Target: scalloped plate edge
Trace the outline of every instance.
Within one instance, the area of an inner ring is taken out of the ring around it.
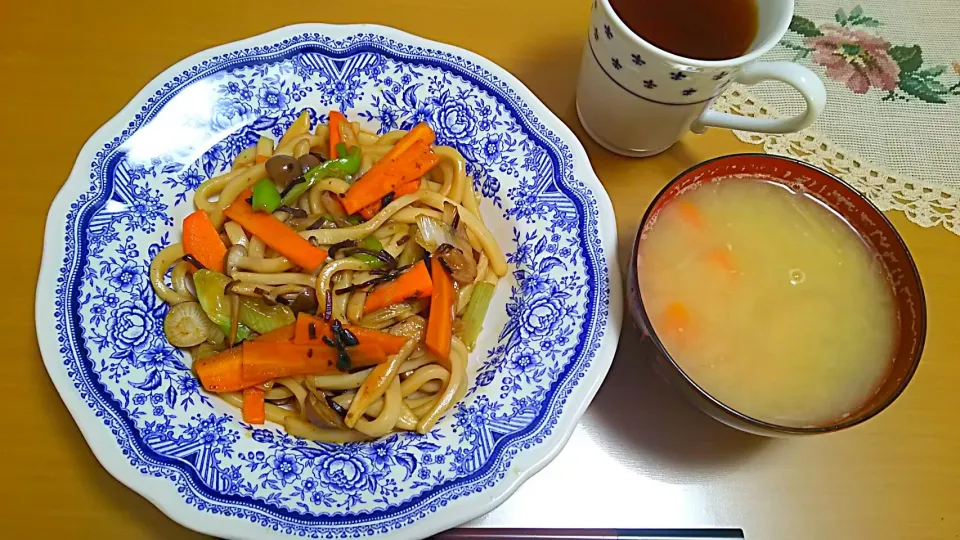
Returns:
[[[574,387],[567,402],[577,404],[563,410],[553,431],[541,444],[517,454],[504,479],[486,491],[451,501],[445,508],[395,532],[398,537],[422,538],[462,524],[494,510],[526,480],[552,461],[565,445],[579,420],[599,389],[612,363],[620,337],[622,317],[622,285],[617,258],[617,232],[612,203],[592,168],[585,150],[571,130],[522,83],[505,69],[469,50],[423,38],[386,26],[365,24],[341,25],[308,23],[288,26],[198,52],[178,62],[155,77],[114,116],[92,135],[83,146],[67,180],[52,202],[47,218],[36,298],[35,315],[38,341],[45,366],[60,396],[100,464],[121,483],[142,496],[179,524],[205,534],[229,538],[288,538],[286,534],[250,524],[240,519],[200,511],[185,502],[173,483],[141,474],[129,461],[110,433],[87,406],[64,369],[57,343],[50,329],[54,323],[55,285],[65,252],[59,237],[66,226],[66,215],[71,203],[84,192],[86,170],[108,135],[122,131],[146,100],[174,76],[203,61],[235,50],[278,41],[290,36],[308,32],[342,36],[365,32],[378,34],[400,41],[443,50],[463,57],[483,67],[509,85],[537,116],[569,146],[573,155],[575,176],[594,192],[598,211],[598,236],[608,264],[609,292],[609,314],[601,343],[583,380]]]

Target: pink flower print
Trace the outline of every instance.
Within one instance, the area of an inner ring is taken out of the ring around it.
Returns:
[[[894,90],[898,84],[900,72],[899,66],[891,57],[888,52],[890,44],[881,38],[859,30],[831,25],[825,25],[819,28],[824,35],[808,37],[805,41],[806,45],[814,50],[813,60],[826,68],[827,76],[844,84],[852,91],[858,94],[865,94],[871,86],[888,91]]]

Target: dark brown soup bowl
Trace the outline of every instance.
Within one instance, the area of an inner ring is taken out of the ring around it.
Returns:
[[[708,415],[737,429],[764,436],[781,436],[815,434],[835,431],[859,424],[876,415],[892,403],[904,390],[918,366],[924,344],[926,328],[926,311],[924,295],[918,271],[904,242],[892,225],[878,209],[857,191],[833,175],[800,161],[766,154],[739,154],[717,158],[694,166],[673,179],[655,198],[643,217],[633,249],[629,271],[628,302],[634,320],[657,347],[656,369],[668,382]],[[832,424],[813,427],[793,427],[773,424],[756,419],[735,410],[714,398],[685,373],[673,359],[654,329],[645,308],[638,280],[638,248],[662,208],[684,191],[703,182],[716,181],[735,175],[747,175],[782,184],[815,197],[841,216],[865,239],[885,266],[894,287],[899,314],[899,343],[890,373],[875,395],[852,414]]]

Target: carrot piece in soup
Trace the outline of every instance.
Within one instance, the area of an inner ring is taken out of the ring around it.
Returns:
[[[704,230],[707,225],[702,213],[695,205],[687,201],[680,201],[676,203],[681,218],[683,221],[697,229]]]
[[[682,342],[685,338],[690,328],[690,316],[687,306],[681,302],[672,302],[667,306],[662,315],[662,320],[664,332],[678,342]]]
[[[710,263],[725,271],[733,273],[738,271],[738,267],[731,252],[726,249],[718,249],[708,252],[706,257]]]

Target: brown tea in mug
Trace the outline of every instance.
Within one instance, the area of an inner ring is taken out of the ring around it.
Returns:
[[[614,10],[622,21],[637,35],[659,48],[682,57],[704,60],[720,60],[736,58],[747,52],[756,36],[758,28],[758,12],[755,0],[610,0]]]

